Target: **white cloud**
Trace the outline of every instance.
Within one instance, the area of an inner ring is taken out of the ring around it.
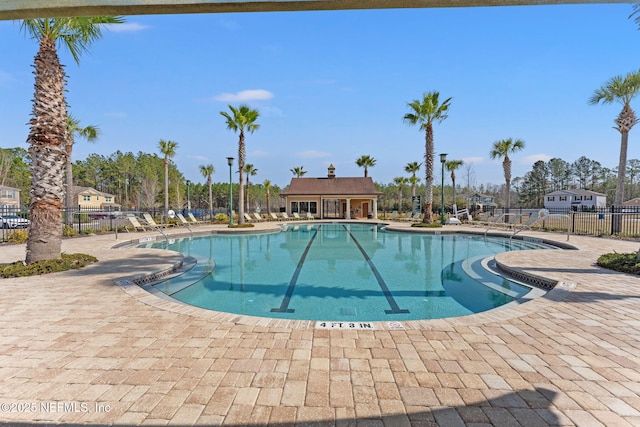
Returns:
[[[259,100],[265,100],[270,99],[274,97],[273,93],[263,89],[255,89],[251,90],[246,90],[235,93],[223,93],[215,96],[213,100],[224,102],[243,102]]]
[[[141,31],[150,28],[149,26],[134,22],[125,22],[120,24],[113,24],[107,25],[104,27],[110,31],[117,32],[132,32]]]
[[[209,160],[206,156],[200,155],[187,155],[187,158],[200,161],[205,162]]]
[[[325,158],[331,156],[331,153],[314,150],[308,150],[304,151],[295,153],[295,157],[304,158]]]

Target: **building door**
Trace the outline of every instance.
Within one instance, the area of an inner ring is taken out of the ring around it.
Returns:
[[[340,218],[340,199],[323,199],[322,204],[323,202],[323,206],[322,217],[325,218],[333,218],[335,219]]]
[[[369,204],[370,203],[366,202],[362,204],[362,217],[364,218],[368,218],[368,210]]]

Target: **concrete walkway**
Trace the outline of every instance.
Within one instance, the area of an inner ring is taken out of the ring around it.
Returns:
[[[35,277],[0,280],[0,424],[34,423],[253,426],[257,425],[400,426],[535,426],[558,425],[601,426],[640,426],[640,277],[610,272],[594,265],[601,253],[637,251],[640,243],[572,236],[570,242],[580,250],[501,253],[495,259],[516,272],[564,282],[544,297],[526,303],[471,316],[439,320],[403,322],[400,330],[378,322],[375,330],[315,330],[313,322],[295,322],[222,314],[162,300],[133,285],[115,285],[115,278],[138,278],[172,269],[181,262],[182,256],[168,251],[149,249],[110,249],[126,239],[159,236],[151,233],[122,234],[65,239],[63,251],[94,254],[101,262],[81,270]],[[0,263],[24,258],[24,245],[0,245]],[[565,241],[566,235],[526,232],[526,236]],[[225,226],[199,226],[197,231],[227,231]],[[445,230],[485,231],[478,228],[446,226]],[[272,223],[262,223],[257,228],[278,227]]]

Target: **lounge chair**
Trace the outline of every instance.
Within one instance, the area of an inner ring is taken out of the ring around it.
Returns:
[[[166,227],[173,226],[173,224],[157,224],[150,214],[144,212],[143,216],[148,225],[152,228],[159,230]]]
[[[180,222],[180,224],[187,227],[188,229],[189,223],[181,213],[177,213],[176,216]]]
[[[391,215],[390,220],[394,221],[397,220],[398,216],[398,211],[393,211]]]
[[[296,212],[294,212],[293,215],[294,219],[297,220],[303,220],[306,219],[302,217]]]
[[[284,218],[279,217],[274,213],[270,213],[271,220],[278,221],[282,220]]]
[[[187,214],[189,218],[193,224],[200,224],[200,221],[197,220],[193,214],[194,213],[188,212],[188,214]]]
[[[306,219],[313,220],[315,220],[315,217],[309,212],[307,212],[306,215]]]
[[[244,213],[243,215],[246,221],[249,222],[255,222],[255,219],[251,217],[248,213]]]
[[[283,220],[291,220],[294,218],[289,217],[287,213],[286,212],[282,212],[281,215]]]
[[[470,223],[472,221],[471,216],[467,208],[459,210],[457,210],[454,214],[455,218],[459,220],[464,219],[465,215],[467,219]]]
[[[254,216],[255,220],[258,220],[256,221],[260,222],[264,221],[264,217],[263,219],[262,216],[256,212],[254,212]]]
[[[130,224],[134,227],[134,231],[136,231],[141,230],[146,232],[147,231],[145,226],[141,224],[135,216],[127,216],[127,218]],[[129,232],[128,226],[124,228]]]

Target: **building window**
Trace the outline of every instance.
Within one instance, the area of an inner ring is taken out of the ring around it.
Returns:
[[[547,199],[547,201],[552,202],[556,199],[555,198],[554,196],[548,196]]]
[[[112,201],[112,197],[105,197],[105,201],[109,203]]]
[[[300,202],[294,201],[296,202],[291,202],[291,213],[296,213],[305,214],[308,212],[312,214],[317,214],[317,201],[298,201]]]
[[[565,201],[567,200],[567,196],[560,196],[559,200],[561,201]]]
[[[83,197],[83,201],[87,201],[87,202],[91,200],[90,196],[86,195],[81,196]]]
[[[16,197],[15,190],[2,190],[0,193],[0,197],[10,199],[15,199]]]
[[[575,196],[575,200],[577,201],[581,201],[582,200],[582,196]]]
[[[592,196],[585,196],[585,200],[592,200]]]

